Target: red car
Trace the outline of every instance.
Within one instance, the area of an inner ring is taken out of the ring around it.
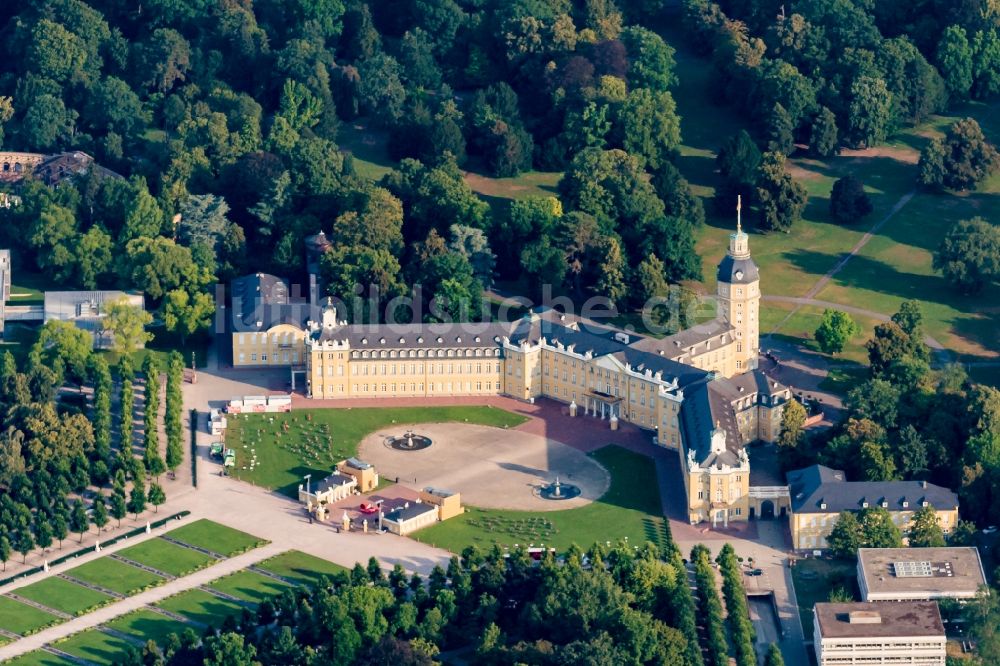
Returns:
[[[369,503],[362,503],[359,507],[359,511],[364,514],[373,514],[378,512],[378,508],[376,505]]]

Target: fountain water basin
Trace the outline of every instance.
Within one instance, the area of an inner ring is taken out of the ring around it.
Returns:
[[[432,440],[428,437],[421,435],[414,434],[412,429],[400,436],[388,437],[386,440],[386,446],[395,450],[402,451],[417,451],[429,448],[432,444]]]

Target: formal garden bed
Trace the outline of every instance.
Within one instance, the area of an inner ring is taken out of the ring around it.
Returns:
[[[314,584],[321,578],[346,570],[345,568],[332,562],[299,551],[291,550],[268,559],[258,564],[256,568],[263,570],[300,585],[307,586]]]
[[[486,548],[496,545],[511,547],[517,544],[553,547],[562,552],[572,544],[585,547],[595,542],[616,542],[625,539],[636,545],[649,541],[661,546],[666,544],[666,534],[654,460],[617,446],[607,446],[589,454],[611,474],[611,487],[601,498],[581,508],[543,512],[497,510],[468,507],[464,514],[413,533],[412,538],[459,553],[465,546],[474,545]]]
[[[206,519],[201,519],[168,532],[169,538],[197,548],[202,548],[226,557],[231,557],[267,544],[267,541],[246,533]]]
[[[58,577],[51,577],[18,589],[14,593],[19,596],[60,612],[72,615],[79,615],[116,600],[113,597]]]
[[[162,538],[158,537],[120,551],[116,554],[127,559],[177,577],[186,575],[220,561],[215,558],[202,552],[169,542]]]
[[[229,417],[226,444],[237,452],[237,466],[231,473],[235,478],[278,491],[294,498],[304,475],[311,474],[317,479],[327,476],[336,462],[355,455],[362,439],[371,432],[396,423],[402,424],[462,422],[499,427],[514,427],[525,422],[526,417],[488,406],[425,406],[423,407],[300,409],[288,413],[239,415]],[[255,465],[248,463],[256,457]]]

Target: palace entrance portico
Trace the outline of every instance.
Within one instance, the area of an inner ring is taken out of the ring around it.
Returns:
[[[621,419],[621,406],[622,398],[596,390],[589,390],[583,397],[585,414],[603,419],[609,418]]]

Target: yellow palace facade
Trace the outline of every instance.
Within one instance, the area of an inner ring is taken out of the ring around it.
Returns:
[[[739,229],[731,235],[729,252],[718,267],[717,318],[662,339],[640,336],[552,310],[534,312],[516,322],[384,325],[351,325],[338,320],[335,308],[328,306],[303,325],[301,338],[290,343],[304,361],[307,396],[318,399],[475,396],[504,395],[527,401],[545,397],[568,404],[571,415],[605,421],[612,428],[624,421],[649,430],[655,443],[678,451],[683,466],[690,521],[722,525],[749,518],[751,508],[762,511],[751,490],[747,443],[777,438],[782,408],[791,392],[756,370],[758,347],[759,274],[749,252],[747,235]],[[241,354],[234,339],[234,361]]]

